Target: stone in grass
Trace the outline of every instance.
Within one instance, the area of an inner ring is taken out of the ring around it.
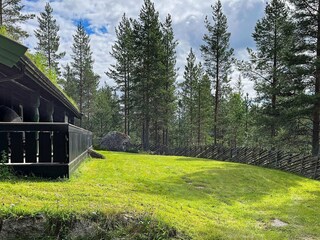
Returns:
[[[109,133],[103,137],[100,143],[100,147],[102,150],[117,151],[127,151],[131,144],[130,141],[130,137],[123,133],[114,131]]]
[[[284,227],[288,226],[288,223],[286,223],[278,219],[275,219],[271,221],[271,226],[274,227],[281,228],[279,227]]]

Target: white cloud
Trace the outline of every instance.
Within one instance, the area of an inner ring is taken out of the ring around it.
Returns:
[[[91,29],[96,30],[91,36],[91,47],[95,62],[94,69],[101,77],[101,83],[106,82],[111,85],[114,84],[104,73],[113,61],[109,53],[115,40],[115,30],[124,12],[128,17],[137,18],[144,0],[135,1],[117,0],[92,0],[88,1],[68,0],[60,0],[58,1],[49,1],[54,11],[54,16],[60,26],[60,32],[61,39],[60,50],[66,52],[66,56],[61,62],[63,66],[71,60],[71,48],[76,27],[73,20],[80,19],[85,19],[89,21]],[[202,60],[199,48],[202,43],[202,37],[206,30],[204,26],[204,19],[206,15],[211,15],[211,6],[215,1],[173,0],[169,1],[159,0],[154,0],[156,9],[159,11],[161,20],[165,19],[166,15],[170,13],[172,16],[175,35],[179,42],[177,49],[177,66],[180,70],[178,80],[181,82],[184,68],[185,60],[190,49],[192,47],[197,56],[198,60]],[[229,28],[232,34],[231,43],[235,50],[236,56],[242,58],[244,55],[244,48],[248,46],[252,47],[252,41],[250,35],[256,20],[262,16],[265,0],[222,0],[225,12],[228,18]],[[34,1],[22,0],[25,7],[24,11],[38,15],[42,12],[47,1],[43,0]],[[33,31],[37,26],[37,21],[35,18],[22,26],[31,34],[31,37],[25,40],[25,44],[32,49],[36,46],[37,41],[33,35]],[[245,90],[249,92],[253,92],[251,83],[245,82]],[[104,33],[96,31],[102,27],[106,27],[109,33]]]

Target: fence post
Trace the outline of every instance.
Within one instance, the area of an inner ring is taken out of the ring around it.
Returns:
[[[319,159],[320,159],[318,154],[315,166],[314,174],[313,178],[316,179],[317,179],[318,171]]]
[[[278,168],[279,164],[278,166],[279,156],[279,150],[277,150],[276,153],[276,161],[275,168]]]
[[[303,167],[304,163],[305,155],[303,155],[303,156],[300,162],[301,162],[301,165],[300,174],[302,174],[304,169],[304,165]]]

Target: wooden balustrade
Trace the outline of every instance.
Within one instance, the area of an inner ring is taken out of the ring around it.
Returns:
[[[43,176],[53,176],[57,175],[62,176],[68,176],[78,166],[82,159],[87,156],[87,151],[92,145],[92,133],[88,131],[66,123],[22,123],[0,123],[0,150],[4,155],[7,161],[7,164],[13,166],[23,173],[25,168],[27,173],[31,169],[36,169],[32,173]],[[58,165],[65,166],[60,169],[68,169],[56,173],[50,170],[50,166],[54,166],[57,170]]]

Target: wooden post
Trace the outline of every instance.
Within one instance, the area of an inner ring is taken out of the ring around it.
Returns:
[[[25,159],[26,163],[35,163],[37,162],[37,158],[39,151],[38,132],[26,132],[25,135]],[[39,122],[40,118],[39,108],[40,106],[40,97],[39,93],[36,92],[31,95],[30,96],[30,101],[28,106],[26,106],[24,113],[24,120],[27,122]]]
[[[44,163],[51,163],[52,161],[52,156],[53,148],[52,143],[53,133],[51,132],[40,132],[39,135],[39,146],[40,144],[39,151],[39,162]],[[54,106],[53,102],[48,102],[42,101],[40,107],[40,118],[42,122],[53,122]]]

